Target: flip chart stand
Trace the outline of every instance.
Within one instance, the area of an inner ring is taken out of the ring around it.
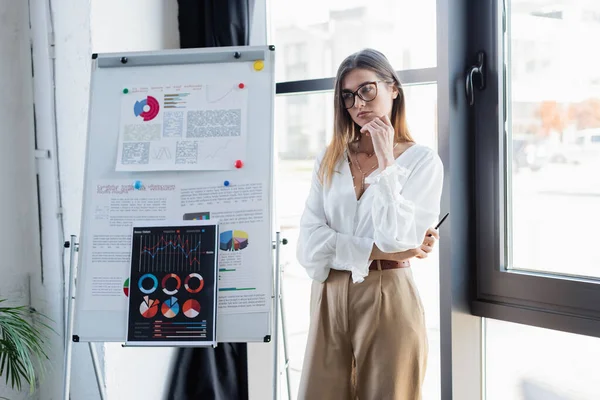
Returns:
[[[281,285],[282,273],[280,262],[280,244],[287,245],[287,239],[280,239],[280,232],[277,232],[273,246],[275,250],[275,302],[274,359],[274,369],[273,400],[278,400],[279,380],[281,373],[279,366],[279,318],[281,318],[281,329],[284,354],[284,363],[283,368],[286,374],[287,392],[287,399],[292,400],[291,391],[287,338],[283,300],[283,290]],[[64,371],[63,376],[63,400],[70,400],[71,365],[72,349],[73,342],[79,342],[78,337],[73,335],[74,325],[74,316],[76,292],[76,254],[80,250],[76,235],[70,235],[71,240],[64,243],[64,247],[70,249],[69,262],[69,279],[67,325],[67,333],[65,339]],[[90,352],[93,363],[96,379],[101,400],[106,400],[106,396],[102,372],[94,342],[88,342]]]
[[[274,306],[275,323],[274,338],[274,369],[273,400],[279,400],[279,379],[281,373],[279,369],[279,319],[281,316],[281,321],[282,339],[284,351],[284,363],[283,367],[286,373],[286,377],[288,400],[291,400],[291,389],[289,373],[289,363],[287,343],[287,336],[285,324],[285,317],[283,301],[283,292],[281,283],[282,277],[282,269],[280,263],[280,244],[287,245],[287,239],[280,239],[280,232],[276,232],[276,239],[273,245],[275,252],[275,295],[276,299]]]
[[[276,232],[276,239],[274,243],[276,272],[275,283],[275,295],[276,299],[274,309],[275,318],[274,363],[274,383],[273,400],[278,400],[279,380],[281,373],[279,369],[279,342],[278,338],[279,326],[279,318],[281,318],[281,325],[282,341],[284,353],[284,363],[283,368],[286,374],[287,398],[288,400],[292,399],[287,340],[286,323],[283,298],[283,286],[281,285],[283,269],[280,263],[280,244],[286,245],[289,241],[280,238],[280,232]]]
[[[70,400],[70,395],[71,362],[72,352],[72,347],[73,341],[79,341],[73,337],[74,321],[74,310],[76,283],[76,254],[79,250],[79,245],[76,235],[70,235],[70,241],[64,242],[64,247],[70,249],[69,264],[69,286],[68,293],[67,332],[65,336],[65,349],[64,362],[63,385],[63,400]],[[104,385],[104,381],[94,342],[88,342],[90,352],[93,363],[96,379],[101,400],[106,400],[106,395]]]

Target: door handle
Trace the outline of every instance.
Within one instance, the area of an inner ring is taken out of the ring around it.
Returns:
[[[467,99],[470,107],[474,105],[474,87],[482,91],[485,87],[485,54],[482,50],[477,53],[477,64],[473,65],[469,67],[466,74],[465,85],[465,90]]]

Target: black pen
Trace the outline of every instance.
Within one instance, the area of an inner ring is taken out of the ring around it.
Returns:
[[[434,229],[436,230],[440,229],[439,228],[449,215],[449,213],[447,213],[439,222],[435,227]],[[427,235],[430,237],[433,235],[431,234]]]

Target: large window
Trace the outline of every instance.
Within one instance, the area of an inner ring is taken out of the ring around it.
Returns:
[[[304,1],[271,1],[271,31],[278,50],[278,65],[276,69],[277,82],[303,80],[334,76],[340,62],[348,55],[365,47],[373,47],[383,52],[397,69],[410,69],[436,67],[436,47],[435,0],[308,0]]]
[[[474,114],[476,142],[475,153],[476,227],[478,235],[478,299],[473,310],[481,315],[574,332],[600,336],[600,233],[594,227],[600,223],[600,181],[598,173],[600,169],[600,57],[587,46],[600,38],[600,21],[591,17],[600,11],[600,2],[555,0],[506,0],[485,2],[492,20],[476,21],[474,34],[482,38],[475,44],[486,51],[486,88],[482,91],[475,90]]]
[[[596,338],[495,320],[486,320],[486,368],[487,378],[486,390],[487,400],[505,400],[509,399],[536,400],[596,400],[600,398],[600,386],[598,382],[597,361],[600,357],[600,339]]]
[[[598,241],[600,235],[588,229],[600,225],[600,178],[600,143],[594,141],[600,134],[600,57],[594,52],[589,52],[587,42],[600,38],[600,21],[583,21],[583,11],[600,11],[600,5],[595,2],[536,2],[512,0],[508,13],[507,46],[508,85],[507,100],[507,159],[510,163],[507,170],[508,241],[509,255],[508,268],[549,272],[558,274],[600,277],[600,247],[587,245]],[[576,72],[572,68],[574,64],[578,65]]]

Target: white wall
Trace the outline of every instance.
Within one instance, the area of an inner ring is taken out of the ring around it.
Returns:
[[[177,15],[177,1],[153,0],[130,0],[126,1],[114,0],[91,0],[91,30],[92,48],[94,53],[132,51],[147,51],[178,48],[179,46]]]
[[[31,56],[29,42],[29,27],[27,2],[7,0],[0,0],[0,94],[0,177],[0,255],[0,298],[5,298],[13,305],[34,305],[39,309],[39,301],[43,296],[39,289],[41,282],[40,250],[37,212],[34,149],[35,149],[31,70]],[[26,397],[5,388],[3,375],[0,379],[0,395],[15,400]]]

